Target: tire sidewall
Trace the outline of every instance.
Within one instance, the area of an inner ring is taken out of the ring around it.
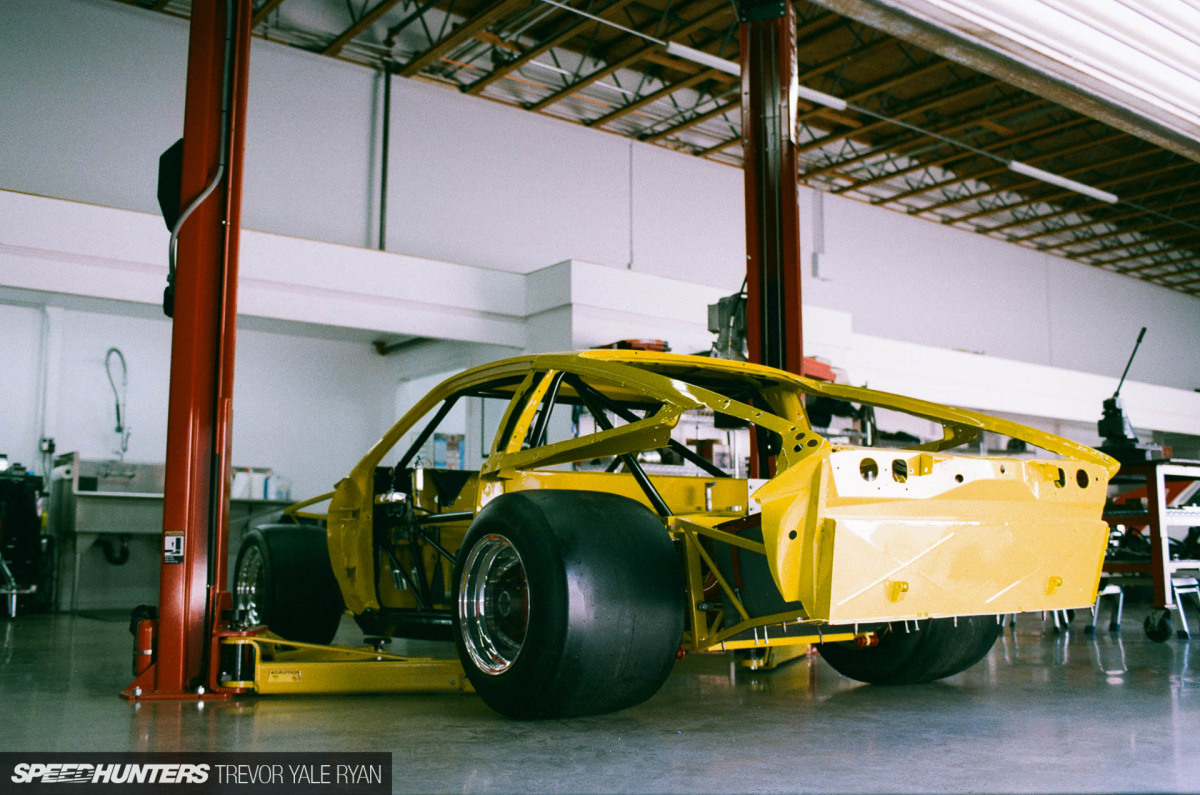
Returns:
[[[247,533],[240,547],[235,570],[235,584],[244,557],[251,547],[257,548],[262,558],[264,585],[258,606],[261,621],[276,634],[290,640],[320,644],[330,643],[335,635],[345,607],[329,559],[325,530],[321,527],[308,525],[263,525]]]
[[[685,599],[681,561],[660,519],[638,502],[612,493],[560,490],[534,490],[507,494],[489,503],[478,515],[463,542],[455,570],[455,638],[467,676],[485,701],[500,713],[517,718],[568,717],[614,711],[642,702],[659,690],[674,664],[684,624]],[[458,597],[463,587],[463,569],[473,547],[493,532],[511,541],[522,560],[529,589],[529,623],[523,647],[511,666],[500,674],[478,671],[465,648]]]
[[[477,692],[496,709],[506,714],[522,714],[533,705],[520,703],[512,694],[553,687],[554,673],[559,667],[567,631],[567,583],[561,550],[543,515],[526,502],[516,499],[504,500],[505,510],[484,508],[473,523],[463,543],[455,565],[455,607],[454,638],[468,677]],[[529,592],[529,613],[527,630],[521,650],[509,668],[499,674],[489,674],[470,664],[461,627],[460,599],[464,564],[472,548],[482,540],[493,534],[502,536],[511,543],[521,558]]]
[[[821,656],[838,672],[852,679],[878,685],[900,685],[926,683],[957,674],[976,664],[990,651],[1002,630],[994,615],[934,619],[916,622],[917,628],[909,628],[902,622],[895,622],[879,633],[879,645],[860,648],[849,641],[818,646]]]

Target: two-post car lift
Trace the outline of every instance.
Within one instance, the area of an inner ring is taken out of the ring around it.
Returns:
[[[458,661],[402,658],[372,649],[313,647],[289,642],[285,650],[262,628],[241,629],[233,625],[233,602],[226,585],[230,462],[240,206],[252,3],[248,0],[212,0],[192,4],[180,187],[180,219],[173,221],[179,242],[163,307],[173,318],[172,348],[159,605],[156,617],[140,617],[135,626],[136,678],[121,694],[130,699],[221,698],[247,692],[327,692],[375,690],[462,690],[464,678]]]
[[[157,617],[140,617],[135,626],[136,678],[121,694],[130,699],[224,698],[242,693],[469,690],[458,661],[399,657],[368,647],[357,649],[282,642],[259,627],[244,629],[235,624],[226,572],[240,206],[252,0],[210,0],[192,5],[178,219],[170,222],[178,242],[164,307],[174,318],[172,345],[160,589]],[[802,369],[799,234],[795,149],[796,18],[788,0],[737,0],[741,25],[742,107],[746,181],[748,330],[751,360],[799,373]]]

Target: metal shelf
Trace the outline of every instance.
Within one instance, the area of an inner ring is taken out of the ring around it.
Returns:
[[[1174,595],[1170,584],[1172,575],[1179,570],[1191,570],[1200,568],[1200,560],[1170,560],[1168,528],[1200,524],[1200,511],[1166,507],[1166,480],[1183,480],[1200,481],[1200,461],[1161,460],[1123,466],[1121,472],[1122,481],[1128,483],[1145,482],[1147,509],[1134,511],[1107,511],[1102,518],[1110,524],[1133,524],[1146,527],[1151,546],[1150,561],[1113,561],[1104,563],[1103,572],[1110,574],[1150,573],[1153,586],[1153,607],[1159,609],[1175,609]]]

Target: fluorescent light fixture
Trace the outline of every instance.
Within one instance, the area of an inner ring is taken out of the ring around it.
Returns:
[[[802,86],[796,86],[796,92],[798,96],[812,102],[840,111],[845,111],[849,104],[841,98],[818,91]]]
[[[675,42],[666,42],[666,51],[670,55],[738,77],[741,75],[741,68],[739,64]]]
[[[1018,161],[1010,161],[1008,167],[1011,171],[1040,180],[1049,184],[1055,185],[1113,205],[1119,201],[1118,196],[1114,194],[1037,168]]]

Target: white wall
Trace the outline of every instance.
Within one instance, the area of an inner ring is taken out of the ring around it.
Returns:
[[[365,342],[337,341],[242,329],[238,335],[235,371],[233,465],[265,466],[292,480],[295,497],[311,496],[329,490],[393,422],[393,390],[398,378],[389,374],[389,363]],[[114,396],[105,371],[105,355],[110,346],[122,350],[128,365],[126,421],[132,432],[125,458],[130,461],[159,462],[165,459],[171,325],[166,319],[51,308],[50,395],[45,433],[61,452],[78,450],[84,458],[107,459],[116,457]],[[13,376],[0,379],[0,400],[5,408],[0,427],[0,452],[40,473],[41,465],[37,450],[38,365],[36,355],[41,335],[42,312],[34,309],[0,303],[0,323],[6,341],[0,349],[0,371]],[[114,357],[113,371],[119,387],[120,369]]]
[[[388,232],[388,249],[457,263],[524,272],[573,257],[624,268],[630,261],[631,142],[408,79],[393,83]],[[157,155],[182,134],[187,22],[97,0],[13,0],[0,5],[0,64],[0,187],[156,213]],[[246,227],[338,243],[375,246],[378,239],[381,80],[370,70],[255,38],[252,46],[244,182],[243,222]],[[717,268],[723,254],[690,239],[682,227],[646,213],[648,245],[659,246],[666,235],[677,258]],[[660,170],[651,164],[635,180],[642,185],[662,184]],[[693,181],[712,167],[678,156]],[[740,196],[728,195],[720,200],[732,215],[740,212]],[[653,164],[662,152],[641,145]],[[679,191],[684,197],[701,193],[694,186]],[[136,36],[137,48],[118,44]]]
[[[743,196],[743,174],[741,170],[704,161],[648,144],[634,143],[631,149],[634,179],[629,208],[633,216],[632,259],[636,271],[722,288],[728,294],[737,291],[745,277],[745,220]],[[607,261],[573,254],[575,258],[607,265]]]
[[[824,198],[824,267],[832,272],[832,281],[815,280],[809,272],[803,284],[805,302],[852,312],[856,333],[1111,376],[1114,388],[1142,325],[1150,328],[1129,376],[1133,379],[1190,390],[1200,385],[1200,299],[994,239],[826,194]],[[806,252],[812,252],[815,221],[813,191],[803,190],[801,217]]]
[[[287,334],[242,330],[238,333],[235,374],[233,464],[240,466],[269,466],[293,481],[293,497],[304,498],[331,490],[393,422],[393,401],[387,363],[369,344],[299,337]]]
[[[0,186],[41,194],[146,211],[157,210],[156,189],[157,160],[162,151],[182,134],[186,55],[186,26],[159,14],[145,14],[111,4],[65,2],[61,0],[8,0],[0,4],[0,159]]]

